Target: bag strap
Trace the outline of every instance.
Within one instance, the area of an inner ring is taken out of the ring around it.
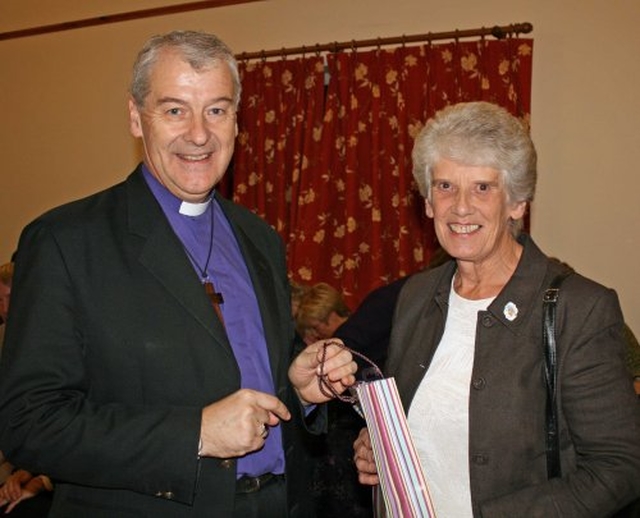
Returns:
[[[556,308],[560,287],[565,278],[571,274],[574,270],[565,270],[554,278],[545,292],[543,298],[543,339],[545,351],[545,378],[547,387],[546,410],[546,436],[547,474],[549,479],[561,477],[561,469],[559,445],[559,432],[557,398],[557,361],[556,338]]]
[[[359,401],[357,397],[352,390],[350,396],[337,393],[332,386],[327,374],[324,371],[327,352],[327,348],[332,345],[339,347],[348,351],[354,356],[361,358],[370,364],[375,375],[375,379],[383,379],[384,375],[379,367],[365,355],[346,346],[341,340],[335,339],[329,339],[324,341],[321,347],[321,359],[319,367],[318,381],[320,393],[329,398],[336,398],[344,402],[355,404]]]

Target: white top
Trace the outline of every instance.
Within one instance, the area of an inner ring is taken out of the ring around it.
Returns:
[[[443,335],[430,366],[418,389],[409,409],[408,423],[426,478],[437,518],[472,518],[470,489],[468,448],[469,450],[469,390],[474,356],[477,312],[486,309],[494,299],[468,300],[458,296],[452,286],[450,294],[448,315]]]

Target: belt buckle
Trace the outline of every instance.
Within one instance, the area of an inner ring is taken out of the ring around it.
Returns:
[[[257,476],[259,477],[252,477],[247,479],[248,484],[245,492],[247,493],[251,493],[258,492],[261,488],[262,483],[261,476]]]
[[[262,475],[254,477],[243,476],[238,482],[240,487],[238,492],[246,494],[258,492],[268,481],[272,479],[274,475],[271,473],[267,473]]]

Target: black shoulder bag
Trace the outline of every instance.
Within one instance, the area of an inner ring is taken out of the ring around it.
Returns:
[[[547,469],[548,479],[561,477],[561,469],[559,445],[559,430],[557,400],[557,362],[556,339],[556,306],[559,294],[559,289],[565,278],[571,274],[572,270],[563,272],[554,278],[549,287],[545,292],[543,298],[543,336],[545,352],[545,374],[547,389],[546,412],[546,435]]]

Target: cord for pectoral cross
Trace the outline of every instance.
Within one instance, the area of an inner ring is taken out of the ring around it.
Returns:
[[[195,258],[190,252],[187,247],[183,245],[184,250],[197,270],[199,271],[204,289],[212,304],[214,311],[224,327],[225,324],[220,305],[224,303],[224,299],[221,292],[216,291],[213,281],[210,279],[207,272],[212,254],[214,235],[214,201],[212,198],[209,207],[211,216],[210,225],[210,235],[209,246],[206,261],[203,268],[201,268]]]

